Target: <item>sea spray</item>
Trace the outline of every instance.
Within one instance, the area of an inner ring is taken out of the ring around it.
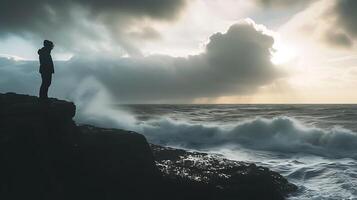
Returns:
[[[116,128],[132,130],[137,130],[136,121],[135,117],[131,114],[127,112],[113,108],[112,99],[111,95],[103,85],[93,77],[88,77],[81,82],[77,88],[72,94],[71,100],[74,101],[77,106],[76,122],[77,121],[84,124],[89,124],[106,128]]]

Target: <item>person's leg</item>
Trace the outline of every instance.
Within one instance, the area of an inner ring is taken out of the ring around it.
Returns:
[[[44,74],[41,73],[41,80],[42,80],[39,93],[39,98],[44,99],[45,97],[45,79],[46,79]]]
[[[43,73],[41,74],[42,82],[40,89],[40,98],[44,99],[48,98],[48,91],[50,84],[51,86],[52,74]]]
[[[45,90],[44,92],[45,98],[48,98],[48,90],[51,84],[52,78],[52,74],[46,74],[45,83],[45,87],[44,91]]]

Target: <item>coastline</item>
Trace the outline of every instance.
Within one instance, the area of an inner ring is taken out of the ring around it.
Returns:
[[[11,93],[0,94],[0,104],[1,162],[5,164],[1,168],[1,174],[4,178],[1,182],[1,198],[19,199],[30,196],[34,198],[69,199],[83,198],[92,199],[116,199],[124,197],[132,199],[236,199],[282,199],[297,190],[296,186],[290,183],[281,175],[266,168],[257,166],[252,163],[236,162],[202,153],[192,152],[149,144],[144,136],[135,132],[115,129],[107,129],[86,125],[78,126],[72,119],[75,115],[76,108],[73,103],[55,99],[51,99],[50,103],[40,103],[36,97]]]

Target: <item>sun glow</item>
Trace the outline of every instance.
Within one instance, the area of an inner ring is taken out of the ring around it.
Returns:
[[[291,46],[285,45],[279,42],[277,42],[273,47],[274,49],[271,60],[273,64],[278,65],[284,64],[289,62],[293,60],[297,57],[297,52],[295,48]]]

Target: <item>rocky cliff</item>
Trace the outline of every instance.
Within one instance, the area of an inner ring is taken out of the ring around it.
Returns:
[[[133,132],[114,129],[104,129],[91,126],[77,126],[72,119],[75,114],[75,105],[69,102],[53,99],[48,102],[39,102],[36,97],[9,93],[0,95],[0,199],[136,199],[282,199],[297,188],[280,175],[267,169],[240,163],[232,165],[232,161],[208,159],[196,166],[187,158],[192,156],[189,152],[153,145],[149,145],[144,136]],[[219,162],[224,163],[214,169],[212,164]]]

